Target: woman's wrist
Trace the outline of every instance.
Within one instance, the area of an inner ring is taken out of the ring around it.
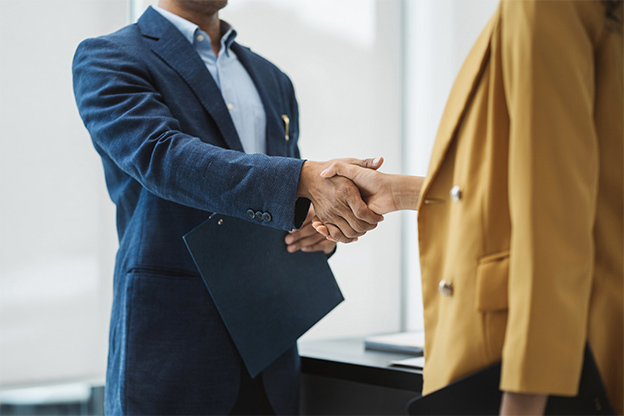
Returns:
[[[395,175],[392,192],[398,210],[417,210],[421,189],[424,181],[423,177],[407,175]]]

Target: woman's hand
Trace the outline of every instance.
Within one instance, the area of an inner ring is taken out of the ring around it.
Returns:
[[[378,222],[382,221],[384,217],[373,212],[362,199],[359,188],[350,180],[341,176],[337,176],[325,178],[319,175],[335,162],[334,161],[318,162],[308,160],[303,163],[300,174],[297,196],[309,199],[314,207],[316,214],[325,225],[333,240],[348,243],[363,235],[376,227]],[[374,169],[379,168],[372,163],[372,159],[363,160],[357,159],[341,159],[348,163]]]
[[[374,169],[366,168],[352,163],[347,159],[339,159],[334,161],[330,166],[321,173],[321,177],[330,178],[336,176],[343,176],[353,181],[358,188],[363,199],[371,210],[379,215],[398,210],[395,198],[392,192],[392,176],[381,173]],[[380,167],[384,159],[380,157],[373,160],[370,165]]]
[[[330,178],[336,176],[342,176],[351,180],[359,189],[362,198],[370,210],[377,214],[381,215],[398,210],[407,209],[415,210],[417,207],[421,188],[424,181],[423,177],[403,175],[389,175],[377,171],[383,162],[383,158],[367,159],[354,164],[352,159],[335,159],[330,166],[321,173],[321,177]],[[312,222],[313,227],[321,234],[334,241],[331,237],[327,227],[319,218],[314,218]]]
[[[521,415],[543,415],[546,407],[548,397],[547,395],[533,394],[523,394],[519,393],[503,392],[503,397],[501,402],[500,413],[501,416]]]

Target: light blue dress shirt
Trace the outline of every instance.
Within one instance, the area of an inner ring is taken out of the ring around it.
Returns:
[[[244,149],[246,153],[266,153],[266,116],[262,102],[254,83],[246,70],[230,47],[236,37],[237,33],[228,23],[221,21],[222,29],[221,46],[217,57],[212,50],[210,37],[195,24],[158,6],[154,6],[155,10],[172,23],[193,46],[206,66],[220,90]]]

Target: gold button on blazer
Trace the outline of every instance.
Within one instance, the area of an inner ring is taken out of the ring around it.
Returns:
[[[585,343],[589,341],[616,412],[623,412],[623,229],[623,66],[622,9],[616,10],[616,19],[607,17],[603,3],[598,1],[503,0],[470,52],[455,82],[441,122],[419,205],[419,235],[426,335],[424,382],[424,394],[434,391],[461,377],[502,359],[501,390],[517,392],[576,395]],[[440,281],[453,288],[451,297],[440,294]]]

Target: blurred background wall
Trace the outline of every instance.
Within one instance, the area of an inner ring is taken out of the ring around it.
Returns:
[[[82,39],[111,32],[135,20],[152,1],[133,0],[0,0],[0,389],[77,380],[104,380],[114,254],[117,247],[113,206],[106,193],[101,165],[75,107],[71,84],[71,61],[75,48]],[[238,41],[277,64],[293,80],[301,109],[301,150],[304,158],[322,160],[340,157],[386,157],[383,172],[425,174],[437,126],[450,88],[463,59],[497,4],[496,0],[232,0],[221,16],[238,30]],[[415,213],[393,213],[376,229],[356,243],[341,247],[329,262],[347,300],[304,336],[309,339],[370,334],[422,328]]]
[[[128,23],[129,9],[127,1],[0,0],[0,343],[0,387],[102,377],[107,349],[107,324],[111,298],[111,282],[113,259],[116,246],[113,208],[105,189],[101,164],[78,115],[73,95],[71,79],[71,62],[77,44],[86,37],[109,32]]]

